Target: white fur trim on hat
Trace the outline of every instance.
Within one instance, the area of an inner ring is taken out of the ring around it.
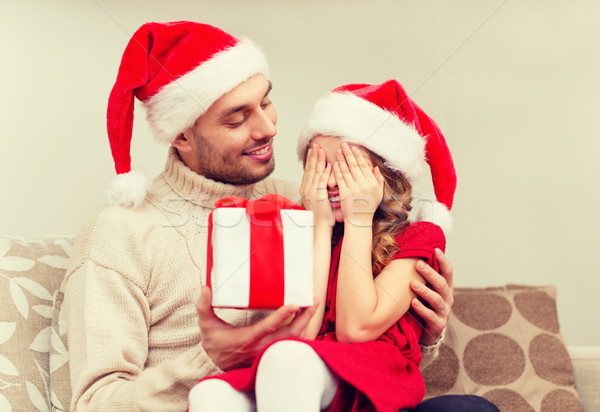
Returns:
[[[413,198],[411,203],[412,209],[408,216],[408,220],[411,222],[427,221],[438,225],[446,235],[449,234],[452,228],[453,221],[450,212],[444,204],[434,200],[421,198]]]
[[[181,133],[193,125],[197,118],[201,116],[218,99],[244,81],[256,74],[261,73],[268,77],[268,65],[264,53],[248,39],[243,38],[234,46],[217,53],[211,58],[184,75],[161,88],[156,94],[144,102],[148,120],[158,141],[171,142]]]
[[[297,150],[299,158],[303,160],[306,148],[312,138],[318,135],[339,137],[348,142],[363,146],[384,158],[388,166],[403,173],[410,183],[414,183],[425,168],[425,140],[415,129],[412,125],[404,123],[393,113],[387,111],[372,103],[349,92],[342,93],[332,92],[317,101],[313,110],[299,136]]]
[[[150,183],[148,178],[145,174],[138,170],[133,170],[127,173],[118,174],[111,182],[107,191],[109,206],[118,205],[126,207],[136,208],[144,199],[149,189]]]

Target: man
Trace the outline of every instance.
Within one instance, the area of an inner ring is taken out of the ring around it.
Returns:
[[[291,304],[270,313],[238,310],[213,310],[205,283],[206,222],[215,200],[229,195],[254,199],[273,192],[298,201],[298,187],[294,184],[266,178],[274,168],[272,142],[276,132],[276,112],[269,98],[270,85],[265,57],[249,40],[238,40],[214,27],[188,22],[150,23],[139,28],[128,45],[108,105],[108,134],[118,175],[109,192],[111,204],[87,222],[80,232],[67,274],[64,309],[67,317],[72,389],[72,410],[185,410],[189,390],[202,377],[249,364],[259,349],[274,339],[299,336],[316,308],[299,309]],[[131,166],[129,151],[133,118],[134,96],[143,102],[155,137],[172,144],[164,171],[150,185]],[[434,290],[422,286],[414,289],[433,309],[414,299],[413,308],[426,322],[423,345],[431,345],[438,341],[452,305],[452,267],[441,255],[441,269],[447,280],[427,267],[417,268]],[[424,350],[425,357],[431,359],[435,346]],[[294,313],[292,323],[281,326]]]

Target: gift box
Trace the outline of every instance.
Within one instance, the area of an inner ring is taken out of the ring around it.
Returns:
[[[255,200],[232,197],[219,199],[209,217],[208,235],[207,282],[212,291],[212,306],[218,307],[264,309],[274,309],[286,304],[296,304],[302,307],[313,306],[313,217],[312,212],[305,210],[293,202],[279,195],[270,194]]]

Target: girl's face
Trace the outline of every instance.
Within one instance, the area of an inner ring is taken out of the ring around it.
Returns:
[[[337,160],[336,153],[338,149],[341,149],[342,140],[338,137],[318,135],[311,140],[311,144],[316,143],[319,147],[325,151],[326,157],[326,162],[333,165]],[[334,216],[336,222],[343,222],[343,217],[341,209],[340,197],[339,190],[333,171],[332,171],[329,177],[327,184],[328,195]],[[368,151],[364,148],[362,146],[350,144],[351,147],[356,146],[361,152],[365,158],[366,162],[373,168],[373,164],[370,158]]]

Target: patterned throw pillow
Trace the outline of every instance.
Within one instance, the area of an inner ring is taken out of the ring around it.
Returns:
[[[51,400],[59,399],[50,386],[49,359],[54,292],[58,289],[63,279],[71,247],[71,239],[54,239],[31,241],[0,237],[0,326],[0,411],[50,411]]]
[[[554,286],[534,287],[508,285],[500,288],[456,288],[455,293],[455,302],[440,355],[423,373],[427,389],[426,398],[446,394],[472,394],[482,396],[498,406],[502,412],[556,412],[561,411],[584,412],[575,388],[571,361],[559,329],[556,307],[556,290]]]

